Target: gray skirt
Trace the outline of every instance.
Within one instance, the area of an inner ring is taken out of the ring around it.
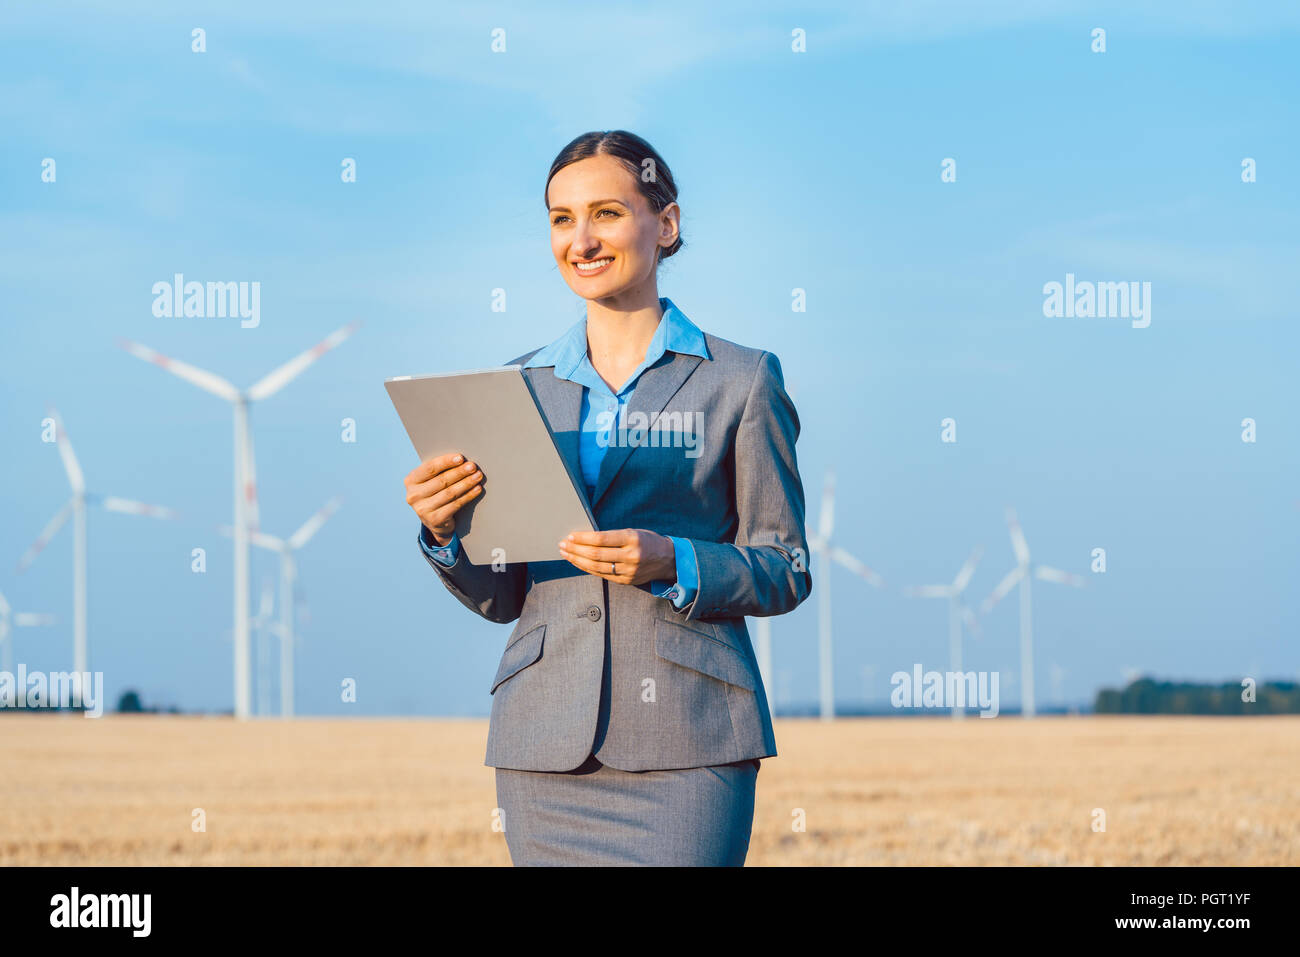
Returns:
[[[590,757],[580,768],[564,773],[496,769],[496,790],[508,849],[515,866],[632,865],[681,866],[741,866],[745,862],[752,827],[758,759],[702,768],[629,772],[611,768]]]

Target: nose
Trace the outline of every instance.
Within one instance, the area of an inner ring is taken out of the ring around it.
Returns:
[[[590,225],[588,220],[582,220],[576,225],[571,242],[571,248],[576,257],[580,259],[591,259],[600,247],[600,240],[592,234]]]

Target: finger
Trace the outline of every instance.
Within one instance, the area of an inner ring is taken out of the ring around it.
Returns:
[[[619,530],[596,531],[579,531],[571,533],[567,536],[567,540],[581,544],[608,547],[620,547],[629,543],[629,539],[635,539],[635,531],[631,529],[617,529]]]
[[[417,485],[426,487],[430,492],[450,486],[464,476],[472,474],[479,470],[477,464],[471,460],[466,460],[461,464],[454,465],[435,474],[427,480]]]
[[[563,540],[559,543],[562,554],[578,556],[594,562],[605,562],[607,567],[609,562],[628,562],[632,560],[626,549],[622,547],[587,545]]]
[[[483,478],[475,462],[467,462],[454,469],[443,472],[424,482],[408,487],[408,504],[423,499],[430,499],[443,490],[452,490],[452,494],[449,498],[461,493],[455,490],[456,486],[467,480],[475,482]]]
[[[432,491],[423,495],[412,492],[408,493],[407,502],[422,516],[451,504],[458,500],[475,487],[481,487],[483,480],[482,473],[475,473],[445,488]]]
[[[475,489],[482,490],[482,481],[481,477],[470,476],[428,498],[426,507],[435,509],[447,507],[453,505]]]
[[[451,452],[426,459],[414,468],[407,476],[409,484],[417,484],[425,482],[439,473],[460,463],[464,459],[460,452]]]
[[[460,509],[479,496],[482,492],[482,486],[475,486],[446,504],[439,506],[430,505],[423,508],[417,508],[417,513],[425,524],[433,528],[438,528],[451,523]]]
[[[571,555],[565,555],[566,559],[580,570],[615,583],[628,583],[631,577],[623,573],[615,575],[610,572],[610,566],[608,562],[596,562],[581,556]]]

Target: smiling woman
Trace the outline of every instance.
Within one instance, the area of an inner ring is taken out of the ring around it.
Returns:
[[[703,333],[657,286],[657,265],[682,247],[676,183],[661,156],[641,138],[625,131],[584,133],[565,147],[550,168],[545,193],[553,256],[567,285],[586,302],[586,317],[549,345],[509,361],[522,365],[562,454],[583,483],[600,532],[576,533],[558,543],[556,561],[475,566],[467,561],[454,534],[456,512],[483,491],[486,475],[451,453],[422,463],[406,478],[407,500],[421,520],[420,548],[449,591],[466,607],[493,622],[516,622],[489,690],[493,697],[486,763],[495,767],[500,819],[515,864],[743,864],[748,850],[760,759],[777,754],[768,703],[744,618],[788,613],[810,594],[803,492],[794,450],[800,426],[775,355]],[[670,429],[699,428],[699,436],[663,436],[662,422]],[[660,431],[620,427],[627,421],[659,423]]]

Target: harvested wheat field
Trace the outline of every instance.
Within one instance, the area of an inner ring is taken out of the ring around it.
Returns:
[[[949,864],[1130,865],[1248,865],[1300,863],[1300,718],[1004,718],[993,720],[902,719],[780,720],[776,729],[781,756],[763,763],[749,860],[750,865]],[[0,864],[403,864],[509,864],[502,834],[493,831],[493,771],[481,765],[487,721],[402,719],[235,722],[225,718],[114,715],[95,720],[60,715],[0,716],[0,762],[7,784],[0,800]],[[197,834],[190,825],[196,808],[205,816],[206,830]],[[1093,831],[1094,808],[1105,811],[1105,832]],[[801,808],[807,830],[793,829]]]

